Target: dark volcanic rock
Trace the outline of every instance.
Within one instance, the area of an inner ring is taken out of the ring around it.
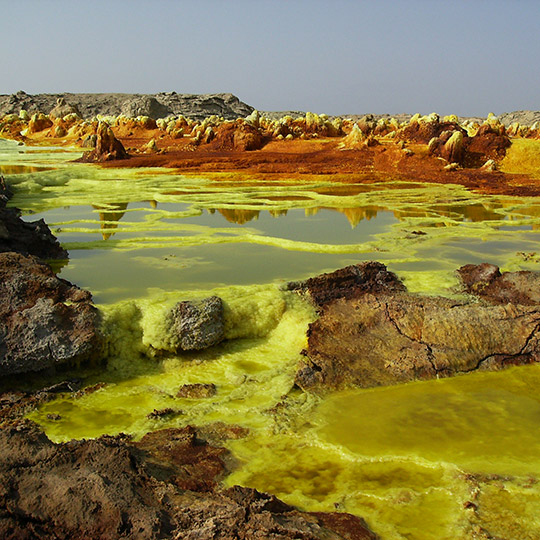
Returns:
[[[11,198],[12,193],[3,176],[0,175],[0,252],[12,251],[28,255],[33,255],[43,259],[67,259],[69,253],[60,246],[58,241],[52,234],[49,228],[42,219],[34,222],[26,222],[21,219],[18,210],[14,208],[7,208],[6,203]]]
[[[219,297],[213,296],[199,301],[182,301],[177,303],[170,313],[173,322],[172,327],[174,335],[178,338],[178,351],[200,350],[207,348],[221,342],[224,338],[223,302]]]
[[[111,128],[104,122],[99,122],[96,132],[95,146],[92,151],[86,153],[77,161],[84,162],[100,162],[125,159],[129,158],[129,156],[121,142],[116,138]]]
[[[91,295],[64,280],[57,278],[49,266],[39,262],[35,257],[25,257],[16,253],[9,252],[0,254],[0,320],[3,324],[0,328],[0,375],[38,371],[67,363],[76,363],[97,359],[101,351],[102,339],[99,332],[99,316],[95,307],[91,305]]]
[[[325,305],[318,320],[311,324],[308,330],[308,346],[296,376],[296,384],[304,389],[320,389],[353,386],[367,387],[396,384],[416,380],[450,376],[477,370],[496,370],[511,365],[525,364],[540,361],[540,306],[519,304],[495,305],[459,302],[443,298],[424,297],[403,292],[370,292],[363,294],[360,290],[360,294],[340,298]],[[508,279],[514,285],[525,276],[518,272],[518,279]],[[480,275],[491,276],[494,272],[485,268]]]
[[[388,271],[383,263],[376,262],[364,262],[339,269],[334,272],[319,275],[301,282],[292,282],[287,285],[288,290],[299,291],[308,294],[319,307],[337,298],[350,298],[370,292],[376,293],[404,291],[405,287],[399,278],[393,273]]]
[[[30,95],[21,91],[13,95],[0,95],[0,116],[13,113],[18,114],[21,109],[31,112],[41,111],[48,114],[55,106],[58,99],[62,98],[78,110],[84,119],[93,118],[99,114],[117,116],[121,114],[132,116],[148,116],[154,119],[171,115],[183,115],[197,120],[201,120],[213,114],[231,120],[241,117],[247,117],[254,108],[242,102],[235,96],[229,93],[211,94],[178,94],[174,92],[165,92],[152,95],[146,94],[112,94],[108,93],[84,94],[44,94]]]
[[[58,241],[53,235],[43,219],[32,222],[26,222],[20,219],[17,209],[2,207],[0,203],[0,252],[16,252],[27,255],[33,255],[45,260],[52,259],[67,259],[68,255],[67,251],[61,247]]]
[[[497,266],[484,263],[479,265],[465,265],[457,271],[466,291],[492,303],[499,304],[504,304],[508,303],[531,306],[540,304],[540,273],[529,271],[509,272],[502,274]]]
[[[36,538],[51,540],[81,540],[89,538],[139,540],[162,538],[179,539],[255,539],[351,540],[376,539],[361,519],[345,514],[302,513],[273,497],[248,488],[235,487],[222,491],[218,491],[216,480],[224,471],[223,456],[227,450],[210,446],[198,437],[195,428],[172,429],[149,434],[136,444],[121,436],[54,444],[32,424],[22,423],[0,429],[0,536],[7,540],[28,540]]]

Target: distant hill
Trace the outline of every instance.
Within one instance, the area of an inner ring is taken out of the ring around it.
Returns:
[[[48,114],[55,106],[58,98],[64,97],[69,104],[77,107],[83,118],[92,118],[98,114],[117,116],[121,114],[132,117],[141,116],[148,116],[155,119],[162,118],[172,115],[177,116],[181,114],[187,117],[199,120],[211,115],[218,115],[230,120],[249,115],[253,111],[252,107],[240,101],[237,97],[230,93],[208,94],[178,94],[174,92],[151,94],[84,93],[44,94],[30,95],[20,91],[15,94],[9,95],[0,95],[0,115],[18,113],[22,109],[32,112],[39,111]]]
[[[32,112],[39,111],[48,114],[56,105],[57,99],[63,97],[70,104],[76,106],[85,120],[101,114],[116,116],[123,114],[131,117],[148,116],[155,119],[181,115],[199,120],[211,115],[217,115],[230,120],[247,116],[255,109],[230,93],[204,94],[179,94],[175,92],[163,92],[155,94],[97,93],[27,94],[23,90],[11,95],[0,95],[0,115],[18,113],[22,109]],[[525,125],[531,125],[540,119],[540,111],[524,110],[504,113],[498,116],[502,123],[508,126],[515,122]],[[287,115],[298,117],[306,114],[302,111],[262,111],[262,114],[274,119]],[[400,121],[407,121],[413,114],[373,114],[374,119],[394,117]],[[340,117],[358,120],[365,114],[351,113]],[[481,122],[484,117],[466,117]]]

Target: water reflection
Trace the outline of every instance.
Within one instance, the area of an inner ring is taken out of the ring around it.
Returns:
[[[53,167],[31,166],[27,165],[11,164],[0,164],[0,174],[5,174],[9,175],[14,174],[23,174],[41,172],[53,170],[55,169]]]
[[[100,226],[102,231],[102,236],[104,240],[108,239],[114,234],[114,230],[118,227],[118,223],[125,213],[129,203],[112,203],[107,205],[103,205],[93,204],[92,207],[96,210],[104,210],[99,213]]]
[[[305,217],[313,217],[323,210],[338,212],[344,215],[352,228],[356,228],[362,221],[375,219],[382,212],[391,212],[397,220],[403,221],[409,218],[449,218],[454,221],[465,222],[499,221],[505,219],[504,207],[512,204],[505,205],[501,203],[489,205],[480,203],[472,204],[448,205],[433,205],[421,207],[413,207],[401,209],[393,209],[389,206],[373,205],[366,205],[343,208],[328,206],[309,207],[304,209]],[[207,209],[208,213],[213,214],[218,211],[228,222],[240,225],[259,219],[260,214],[266,212],[274,218],[288,215],[288,209],[279,209],[257,210],[241,208],[225,208],[213,207]],[[524,216],[540,216],[540,207],[531,207],[521,211]],[[444,227],[444,221],[439,224]],[[280,200],[278,197],[273,200]]]

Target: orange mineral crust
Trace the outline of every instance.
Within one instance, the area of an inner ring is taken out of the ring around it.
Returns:
[[[218,178],[233,174],[237,177],[244,175],[252,179],[310,179],[321,174],[343,183],[380,182],[385,179],[462,185],[470,189],[484,193],[535,196],[540,194],[538,174],[531,174],[535,167],[514,158],[511,171],[500,167],[516,141],[540,145],[538,128],[514,125],[507,128],[491,115],[481,124],[472,121],[461,122],[454,116],[441,119],[435,114],[423,117],[416,115],[406,122],[401,123],[394,119],[375,120],[368,116],[356,121],[307,113],[305,117],[293,119],[289,115],[275,121],[261,116],[255,110],[250,116],[232,121],[212,116],[201,121],[180,117],[155,120],[145,116],[134,118],[122,116],[84,120],[74,112],[59,118],[52,114],[6,115],[0,122],[0,135],[30,144],[77,145],[88,150],[79,161],[101,163],[106,167],[171,167],[184,174],[215,174]],[[534,154],[529,147],[527,157]]]

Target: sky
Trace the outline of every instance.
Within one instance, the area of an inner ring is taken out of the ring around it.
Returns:
[[[10,94],[22,89],[28,93],[101,92],[154,93],[158,92],[199,93],[230,92],[260,110],[299,110],[330,114],[431,113],[477,116],[525,109],[540,110],[540,0],[327,0],[91,0],[0,0],[0,94]]]

